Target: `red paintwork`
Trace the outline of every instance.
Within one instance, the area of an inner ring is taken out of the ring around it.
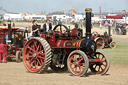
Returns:
[[[57,40],[55,44],[56,49],[57,48],[59,47],[66,48],[79,48],[80,46],[80,44],[82,40]],[[67,43],[71,44],[71,46],[69,45],[69,46],[65,44],[69,44]]]
[[[14,27],[10,28],[14,30],[16,30],[20,28]],[[7,31],[8,27],[5,28],[1,28],[4,30],[6,29]]]
[[[0,41],[3,41],[3,37],[5,36],[5,32],[2,31],[4,30],[0,29]]]
[[[56,41],[55,37],[55,33],[52,35],[50,35],[49,43],[51,46],[55,46],[55,39]]]
[[[47,17],[47,19],[51,20],[53,18],[51,17]]]
[[[60,47],[64,47],[65,45],[66,40],[61,40],[59,47],[60,45]]]
[[[73,44],[75,44],[75,47],[80,47],[80,45],[82,40],[83,39],[79,40]]]
[[[100,61],[100,59],[98,58],[94,59],[88,59],[89,63],[101,62]]]
[[[109,19],[121,19],[126,15],[107,15],[106,18]]]
[[[35,41],[34,39],[30,41],[26,44],[26,48],[24,48],[23,56],[24,54],[25,56],[23,58],[24,63],[27,69],[32,72],[37,72],[43,67],[45,58],[45,52],[43,48],[42,49],[42,45],[41,42],[37,41]],[[32,54],[35,53],[37,54],[37,58],[33,58]]]
[[[81,75],[79,74],[83,73],[84,69],[85,68],[87,67],[83,66],[86,62],[84,60],[83,56],[81,54],[75,53],[73,54],[72,54],[69,60],[69,66],[71,67],[69,67],[72,73],[76,75]],[[77,63],[79,65],[76,65],[76,61]],[[74,67],[75,66],[77,67]],[[79,71],[78,72],[78,70],[79,70]]]
[[[93,39],[95,39],[100,36],[95,35],[97,36],[92,36]]]
[[[71,37],[77,37],[77,33],[79,31],[77,29],[73,29],[71,33]]]
[[[41,37],[45,39],[46,40],[47,40],[46,35],[47,34],[42,34]]]
[[[95,70],[97,74],[101,74],[105,69],[107,65],[107,61],[105,57],[103,57],[105,56],[100,53],[98,53],[94,56],[97,58],[93,59],[88,59],[90,67],[92,65],[96,66],[94,67],[94,71]],[[99,65],[100,63],[100,67],[97,69],[97,68]],[[99,63],[99,64],[97,64],[95,63]]]
[[[6,44],[0,43],[0,53],[2,53],[6,50],[3,48],[9,45]]]

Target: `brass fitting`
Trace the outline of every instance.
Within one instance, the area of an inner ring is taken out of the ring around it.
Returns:
[[[85,12],[90,12],[91,14],[92,10],[91,8],[87,8],[86,10],[85,8]]]

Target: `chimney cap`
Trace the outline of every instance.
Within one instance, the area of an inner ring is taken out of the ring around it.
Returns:
[[[85,12],[92,12],[92,9],[91,8],[87,8],[86,7]]]

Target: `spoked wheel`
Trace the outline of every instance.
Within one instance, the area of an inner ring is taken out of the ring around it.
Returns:
[[[30,39],[26,44],[24,48],[23,59],[24,64],[28,71],[32,72],[36,72],[41,73],[45,71],[45,69],[46,71],[48,67],[51,62],[51,57],[52,55],[50,46],[47,42],[47,41],[42,38],[41,38],[34,37]]]
[[[122,34],[121,33],[121,28],[116,28],[118,29],[117,34],[118,35]]]
[[[71,52],[68,58],[67,63],[68,68],[71,73],[72,74],[76,76],[84,76],[88,70],[89,64],[88,59],[85,53],[79,50],[74,50],[76,51]]]
[[[64,72],[68,70],[67,65],[55,65],[51,64],[50,67],[53,71],[58,72]]]
[[[20,51],[17,51],[16,54],[16,61],[17,63],[21,62],[21,55]]]
[[[121,32],[122,35],[126,35],[127,30],[126,29],[122,29]]]
[[[53,29],[53,31],[57,32],[56,31],[63,33],[63,31],[68,32],[69,30],[67,26],[60,24],[56,25]]]
[[[94,57],[95,59],[99,59],[101,61],[99,62],[95,62],[95,63],[90,65],[90,69],[93,73],[98,74],[102,74],[103,75],[104,74],[109,70],[110,64],[109,58],[104,52],[100,51],[101,52],[96,52]]]
[[[110,48],[115,49],[117,47],[115,42],[111,42],[110,44]]]
[[[97,37],[95,40],[97,47],[97,49],[101,49],[104,48],[105,42],[104,44],[104,39],[100,37]]]

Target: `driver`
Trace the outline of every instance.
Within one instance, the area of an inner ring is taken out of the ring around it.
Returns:
[[[47,19],[45,24],[43,26],[43,31],[46,32],[50,31],[52,28],[52,24],[51,24],[49,19]]]

